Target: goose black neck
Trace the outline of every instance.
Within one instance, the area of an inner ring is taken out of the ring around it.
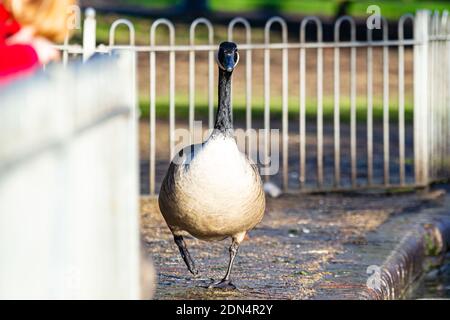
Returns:
[[[233,127],[232,120],[230,101],[231,97],[231,79],[232,73],[226,71],[219,68],[219,74],[218,97],[219,97],[218,104],[218,109],[214,128],[222,133],[227,134],[232,134]]]

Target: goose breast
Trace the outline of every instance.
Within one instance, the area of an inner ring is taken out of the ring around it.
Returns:
[[[183,230],[198,238],[208,240],[222,239],[240,232],[250,230],[262,220],[265,207],[265,199],[260,177],[255,166],[239,151],[233,138],[219,136],[211,139],[204,143],[201,148],[185,148],[178,160],[172,162],[162,186],[159,199],[161,211],[172,231]]]

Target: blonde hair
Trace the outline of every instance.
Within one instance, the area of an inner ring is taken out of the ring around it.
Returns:
[[[69,33],[70,33],[68,20],[72,6],[76,5],[77,0],[3,0],[4,5],[11,13],[15,20],[23,26],[30,26],[34,28],[36,35],[44,37],[55,42],[62,42]]]

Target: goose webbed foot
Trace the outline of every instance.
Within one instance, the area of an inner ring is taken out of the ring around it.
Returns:
[[[211,289],[231,290],[235,290],[238,288],[230,281],[232,280],[225,280],[225,279],[221,281],[220,282],[211,284],[208,288]]]
[[[178,247],[181,255],[188,269],[194,276],[198,275],[198,271],[195,266],[195,264],[188,250],[185,242],[182,236],[180,236],[174,235],[174,240]]]

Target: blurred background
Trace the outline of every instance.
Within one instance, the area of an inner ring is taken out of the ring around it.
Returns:
[[[334,22],[339,16],[350,15],[355,19],[357,41],[367,40],[367,18],[373,13],[367,13],[368,6],[379,5],[381,15],[388,19],[388,36],[392,41],[398,38],[398,19],[403,15],[424,8],[442,11],[450,7],[450,1],[428,1],[408,0],[400,1],[288,0],[284,1],[264,0],[232,0],[228,1],[210,0],[158,0],[154,1],[136,0],[80,0],[82,8],[92,7],[96,9],[96,45],[109,43],[111,25],[119,18],[125,18],[132,22],[136,31],[135,40],[137,46],[150,45],[150,26],[157,18],[168,18],[175,26],[175,45],[189,45],[191,23],[198,17],[206,17],[213,25],[213,43],[217,44],[227,39],[228,23],[237,16],[246,18],[251,24],[251,43],[264,43],[264,26],[269,18],[280,15],[286,22],[288,29],[288,42],[295,43],[299,41],[299,31],[302,18],[309,16],[319,16],[322,22],[324,41],[334,41]],[[169,52],[156,52],[156,79],[157,83],[156,106],[157,132],[161,132],[156,142],[156,148],[159,159],[157,163],[157,181],[163,175],[169,156],[168,140],[169,96]],[[139,105],[141,114],[140,153],[141,159],[148,159],[149,133],[148,123],[150,99],[149,95],[150,71],[148,52],[138,52],[138,71]],[[175,103],[176,107],[176,128],[186,128],[188,124],[189,104],[189,51],[177,51],[176,56]],[[195,119],[207,124],[209,103],[208,88],[208,52],[200,51],[195,53]],[[257,129],[263,126],[264,99],[264,50],[252,50],[252,110],[253,124]],[[334,85],[333,81],[334,49],[325,47],[323,67],[323,103],[326,134],[333,135]],[[271,117],[274,127],[281,127],[282,95],[282,50],[273,50],[270,57],[271,81],[270,89]],[[367,54],[365,49],[358,49],[356,53],[356,82],[358,135],[364,135],[367,110],[366,84],[367,74]],[[383,116],[383,49],[377,46],[373,51],[373,94],[375,129],[382,130],[381,123]],[[391,138],[394,146],[398,139],[395,126],[398,119],[398,51],[392,46],[389,50],[389,91],[389,116],[393,126]],[[315,49],[307,49],[306,117],[314,124],[317,110],[317,62]],[[405,70],[405,110],[407,143],[411,145],[413,109],[413,46],[405,46],[404,66]],[[245,127],[246,95],[245,58],[243,54],[240,68],[235,70],[233,96],[233,110],[236,127]],[[289,119],[297,119],[299,112],[299,51],[295,49],[288,52],[289,67],[288,84]],[[350,116],[350,74],[347,70],[350,62],[350,48],[342,48],[341,53],[341,120],[348,124]],[[194,40],[196,44],[207,44],[209,34],[205,25],[201,24],[195,29]],[[126,45],[129,41],[129,30],[122,25],[115,32],[116,43]],[[169,31],[163,25],[156,33],[156,44],[163,45],[169,43]],[[411,181],[413,173],[412,148],[406,148],[406,171]],[[247,42],[243,27],[237,24],[232,38],[239,44]],[[274,43],[282,41],[280,25],[276,23],[271,28],[270,41]],[[148,194],[147,165],[142,164],[141,193]],[[380,155],[375,165],[375,170],[382,170],[382,144],[375,144],[375,153]],[[345,23],[341,26],[340,41],[350,40],[350,27]],[[306,41],[316,41],[316,28],[310,25],[306,31]],[[332,158],[333,147],[332,140],[326,140],[325,151],[327,158]],[[412,39],[412,23],[406,20],[404,38]],[[82,33],[79,29],[70,43],[82,43]],[[364,139],[358,139],[358,152],[364,153],[366,146]],[[296,158],[299,149],[295,146],[296,140],[292,139],[291,155]],[[383,30],[373,30],[374,40],[381,40]],[[315,143],[312,139],[307,147],[314,158]],[[366,165],[364,159],[359,159],[360,172],[364,172]],[[290,128],[293,133],[298,132],[298,124],[294,121]],[[316,129],[313,124],[306,129],[313,136]],[[296,184],[298,176],[291,176],[291,183]],[[331,165],[324,174],[332,176]],[[315,171],[312,160],[311,175]],[[398,176],[394,167],[392,176]],[[399,153],[395,148],[392,155]]]
[[[273,0],[231,0],[227,1],[215,0],[107,0],[81,0],[82,5],[115,10],[120,10],[139,13],[143,15],[165,12],[166,14],[174,17],[178,16],[182,19],[188,15],[203,16],[201,15],[211,16],[223,14],[242,14],[258,16],[279,14],[293,16],[317,15],[323,17],[334,17],[338,15],[348,14],[357,17],[363,17],[367,16],[366,10],[369,5],[376,5],[380,7],[384,16],[393,19],[400,17],[402,14],[415,11],[422,8],[432,8],[438,10],[442,10],[450,8],[450,2],[446,0],[436,1],[408,0],[377,1],[325,0],[285,0],[281,1]]]

